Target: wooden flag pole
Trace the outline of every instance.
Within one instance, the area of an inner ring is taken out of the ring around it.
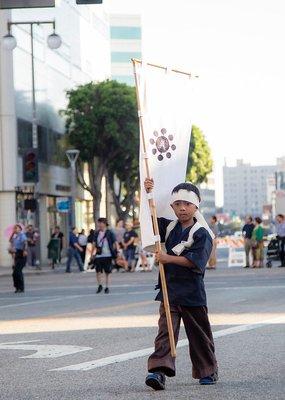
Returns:
[[[183,71],[181,70],[173,69],[169,69],[173,72],[180,74],[189,76],[191,78],[199,78],[199,76],[197,75],[193,75],[192,73]],[[168,70],[168,67],[157,64],[149,63],[147,63],[145,64],[156,68],[162,69],[166,71]],[[142,64],[142,61],[137,59],[132,58],[133,65],[135,63]]]
[[[176,357],[176,348],[174,336],[168,296],[168,292],[166,282],[164,267],[160,261],[159,266],[159,272],[161,281],[163,297],[163,301],[166,314],[167,323],[169,338],[171,353],[171,357]],[[136,92],[138,108],[139,119],[139,123],[142,136],[143,151],[146,155],[146,145],[144,133],[143,118],[141,111],[141,107],[139,95],[138,90],[138,84],[136,68],[136,64],[137,60],[132,59],[136,88]],[[155,236],[159,236],[159,229],[157,219],[157,215],[155,203],[154,198],[148,199],[152,218],[154,234]],[[145,157],[145,162],[146,172],[147,178],[151,178],[148,161]],[[159,252],[162,250],[160,240],[155,242],[156,251]]]

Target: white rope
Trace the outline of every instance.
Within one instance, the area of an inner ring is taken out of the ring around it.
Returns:
[[[154,236],[155,242],[160,242],[161,238],[160,239],[160,235],[156,235]]]

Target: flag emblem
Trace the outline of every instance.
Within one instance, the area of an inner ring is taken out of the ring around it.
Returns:
[[[155,139],[153,138],[150,139],[150,144],[155,147],[152,150],[152,154],[155,155],[158,153],[157,160],[162,161],[165,155],[167,158],[171,158],[172,152],[176,149],[176,145],[171,143],[174,139],[173,135],[169,134],[168,136],[167,134],[167,130],[163,127],[160,132],[160,135],[156,129],[153,133]]]

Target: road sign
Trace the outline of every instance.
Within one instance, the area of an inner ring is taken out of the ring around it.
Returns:
[[[0,0],[0,9],[4,9],[25,8],[40,8],[51,7],[55,7],[55,0]]]
[[[56,199],[56,207],[58,212],[64,213],[68,213],[70,210],[70,199],[67,197],[59,197],[57,198]]]

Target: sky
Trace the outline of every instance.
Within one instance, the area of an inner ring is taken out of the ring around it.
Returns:
[[[235,165],[236,159],[243,159],[253,165],[275,165],[277,157],[285,156],[285,115],[284,111],[285,97],[285,50],[284,46],[285,32],[285,4],[284,0],[120,0],[107,0],[107,4],[112,12],[129,13],[141,12],[143,20],[143,57],[147,61],[175,67],[198,74],[199,78],[195,84],[195,98],[191,121],[202,129],[211,148],[214,161],[214,172],[216,187],[216,204],[223,205],[222,168],[226,159],[227,165]]]

